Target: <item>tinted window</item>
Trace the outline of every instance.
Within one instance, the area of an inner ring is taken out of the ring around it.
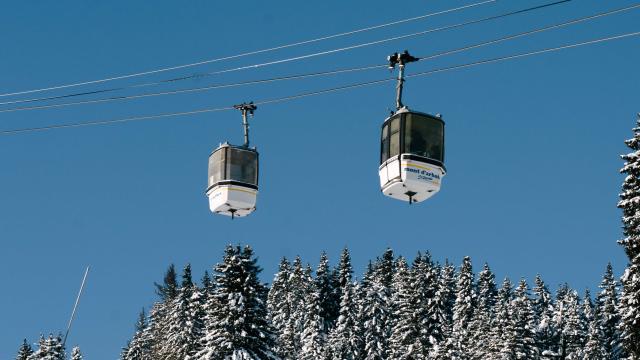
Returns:
[[[233,148],[229,148],[229,155],[227,161],[227,177],[229,180],[233,180],[250,184],[257,185],[257,167],[258,165],[256,152],[237,149]]]
[[[391,121],[390,128],[390,143],[389,147],[390,147],[389,157],[392,157],[398,155],[400,151],[399,146],[400,148],[400,115]]]
[[[444,162],[444,124],[440,121],[430,117],[414,114],[407,114],[405,126],[405,153],[410,153]]]
[[[381,160],[380,162],[382,163],[388,159],[389,148],[388,135],[389,125],[388,127],[388,124],[383,127],[382,131],[381,146]]]
[[[209,166],[208,186],[211,186],[217,182],[224,179],[224,166],[225,152],[226,148],[222,148],[215,151],[209,158]]]

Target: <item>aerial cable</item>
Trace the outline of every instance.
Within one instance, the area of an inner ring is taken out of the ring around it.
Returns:
[[[279,81],[299,79],[337,74],[375,69],[387,68],[387,65],[381,64],[355,68],[347,68],[318,72],[293,75],[231,83],[221,84],[215,84],[206,86],[159,92],[146,93],[134,95],[118,96],[99,99],[88,100],[64,103],[24,107],[20,107],[0,110],[0,113],[22,111],[43,109],[64,107],[77,105],[101,103],[114,101],[135,99],[167,95],[171,95],[185,93],[198,92],[216,89],[236,87],[250,85],[268,83]]]
[[[426,56],[418,57],[417,61],[422,61],[453,54],[465,51],[514,39],[539,33],[584,22],[635,9],[640,8],[640,4],[633,5],[613,10],[575,19],[565,22],[551,25],[523,32],[507,36],[500,38],[479,43],[463,47]]]
[[[532,56],[540,54],[547,53],[594,44],[631,37],[640,36],[640,31],[624,34],[560,46],[533,51],[483,60],[470,63],[436,69],[408,75],[405,77],[420,77],[453,70],[472,67],[485,64]],[[5,135],[49,130],[75,127],[110,124],[134,121],[154,119],[222,111],[232,110],[235,108],[231,107],[213,108],[203,109],[184,112],[168,113],[153,115],[132,117],[109,120],[104,120],[66,124],[53,125],[0,131],[0,135]],[[373,85],[397,80],[394,76],[389,78],[369,81],[305,93],[284,97],[254,102],[257,105],[261,105],[277,103],[307,97]]]
[[[168,91],[160,92],[145,93],[136,95],[120,96],[98,99],[64,103],[37,106],[21,107],[0,110],[0,113],[22,111],[63,107],[86,104],[90,104],[135,99],[167,95],[205,91],[216,89],[235,87],[273,82],[286,80],[290,80],[329,75],[382,68],[388,65],[372,65],[361,67],[340,69],[278,77],[223,84],[215,84],[206,86]],[[588,16],[519,33],[499,38],[433,54],[419,57],[416,61],[421,61],[428,60],[506,41],[547,31],[568,26],[638,8],[640,8],[640,4],[634,5]],[[7,103],[0,103],[2,105]]]
[[[141,72],[88,81],[74,83],[43,88],[0,94],[0,97],[4,97],[18,95],[41,92],[60,89],[107,82],[165,72],[208,64],[233,59],[295,47],[351,35],[405,23],[445,14],[451,13],[496,2],[499,0],[486,0],[449,9],[386,23],[349,31],[321,37],[263,49],[217,58],[210,59],[192,63],[162,68]]]
[[[137,84],[133,85],[101,90],[102,93],[122,90],[126,89],[160,85],[185,80],[217,75],[251,69],[255,69],[273,65],[286,63],[341,52],[413,37],[426,35],[432,33],[460,28],[466,26],[498,19],[531,11],[537,10],[571,1],[572,0],[560,0],[554,2],[496,15],[474,20],[441,27],[379,40],[333,49],[277,60],[231,68],[210,72],[196,74],[153,82]],[[86,95],[91,93],[82,92],[80,93],[59,96],[2,102],[1,105],[50,100]]]
[[[587,41],[572,44],[549,48],[533,51],[517,54],[482,60],[465,64],[446,67],[437,69],[415,73],[405,77],[416,77],[425,76],[448,71],[459,69],[472,67],[480,65],[498,62],[525,57],[562,50],[600,43],[615,40],[631,37],[638,36],[640,35],[640,31],[638,32],[634,32]]]

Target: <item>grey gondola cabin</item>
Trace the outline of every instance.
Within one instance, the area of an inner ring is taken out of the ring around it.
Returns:
[[[255,147],[249,148],[249,127],[246,115],[252,115],[257,107],[252,103],[244,103],[233,107],[242,111],[244,134],[244,145],[236,146],[224,143],[210,154],[208,168],[208,186],[206,191],[209,201],[210,210],[214,213],[233,217],[242,217],[250,214],[255,211],[258,191],[258,175],[259,165],[258,160],[259,156]]]

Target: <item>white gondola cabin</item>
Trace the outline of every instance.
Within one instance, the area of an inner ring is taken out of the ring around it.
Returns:
[[[439,191],[442,179],[446,172],[444,161],[444,122],[440,117],[409,110],[403,107],[384,121],[382,126],[381,149],[379,172],[381,189],[384,195],[411,203],[424,201]]]
[[[246,115],[252,115],[257,107],[251,103],[234,106],[242,111],[244,132],[244,146],[236,146],[224,143],[210,154],[208,168],[208,186],[206,191],[209,201],[210,210],[214,213],[233,217],[241,217],[246,216],[255,211],[258,191],[258,184],[259,156],[256,148],[249,148],[249,128]]]

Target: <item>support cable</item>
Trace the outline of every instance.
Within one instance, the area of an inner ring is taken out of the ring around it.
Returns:
[[[441,11],[395,21],[354,30],[321,37],[263,49],[217,58],[209,59],[197,62],[140,72],[94,80],[54,86],[28,90],[0,94],[0,97],[4,97],[18,95],[41,92],[60,89],[107,82],[153,74],[192,67],[228,60],[285,49],[318,42],[356,34],[386,27],[392,26],[436,16],[455,12],[496,2],[499,0],[486,0]]]
[[[100,90],[93,92],[83,92],[58,96],[29,99],[10,101],[0,103],[1,105],[50,100],[101,93],[117,91],[128,89],[161,85],[180,81],[217,75],[251,69],[255,69],[273,65],[286,63],[321,56],[342,52],[403,39],[425,35],[438,32],[450,30],[479,23],[495,20],[519,14],[542,9],[571,1],[572,0],[560,0],[557,1],[523,9],[455,24],[422,31],[353,45],[339,48],[292,57],[249,65],[180,77],[158,81]]]
[[[27,106],[5,109],[1,109],[0,113],[55,108],[87,104],[91,104],[151,97],[204,91],[281,81],[323,76],[376,69],[387,67],[387,65],[372,65],[362,67],[348,68],[270,78],[223,84],[215,84],[206,86],[174,90],[170,91],[145,93],[136,95],[118,96],[99,99],[35,106]],[[640,4],[637,4],[576,19],[560,23],[538,28],[523,32],[450,50],[445,51],[425,56],[418,57],[417,61],[425,61],[486,46],[491,45],[564,27],[640,8]],[[48,100],[53,98],[45,98],[41,99],[37,99],[6,102],[0,102],[0,105],[44,100]],[[93,94],[98,93],[99,91],[91,93]]]
[[[453,70],[472,67],[485,64],[532,56],[547,53],[616,40],[638,36],[640,35],[640,31],[629,33],[576,43],[533,51],[511,55],[477,61],[470,63],[441,68],[408,75],[405,77],[420,77]],[[151,119],[198,114],[203,113],[233,110],[235,107],[224,107],[222,108],[212,108],[183,112],[169,113],[154,115],[132,117],[110,120],[104,120],[66,124],[51,125],[47,126],[16,129],[0,131],[0,135],[5,135],[32,132],[75,127],[110,124]],[[261,105],[277,103],[313,96],[389,82],[398,80],[394,77],[353,84],[300,94],[255,102],[255,105]]]

